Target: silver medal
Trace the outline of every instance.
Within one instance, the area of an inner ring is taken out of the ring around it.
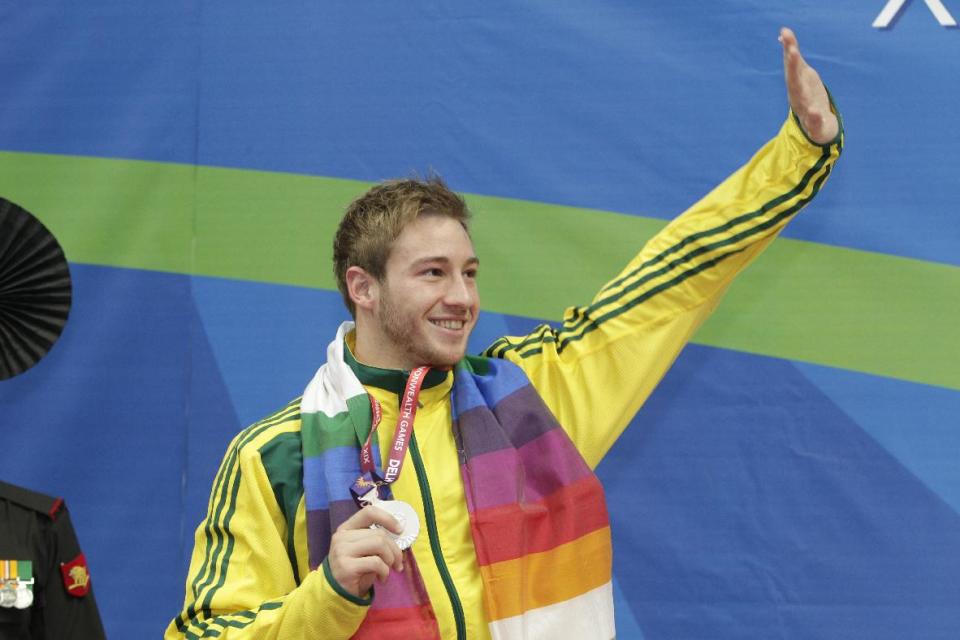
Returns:
[[[31,606],[34,598],[32,590],[25,584],[20,584],[19,588],[16,591],[16,599],[13,606],[18,609],[25,609]]]
[[[396,500],[378,500],[372,503],[377,507],[386,511],[395,517],[401,525],[402,533],[396,534],[375,523],[370,528],[382,528],[401,550],[405,550],[412,546],[420,531],[420,523],[417,514],[411,505],[405,502]]]
[[[0,588],[0,607],[7,608],[13,607],[16,602],[16,590],[12,583],[5,583]]]

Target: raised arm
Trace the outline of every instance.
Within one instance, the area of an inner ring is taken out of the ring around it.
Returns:
[[[620,273],[604,286],[589,305],[567,308],[560,329],[543,325],[528,336],[500,338],[484,352],[486,356],[506,358],[520,365],[591,466],[597,465],[655,387],[693,333],[711,313],[735,276],[763,251],[795,214],[814,198],[829,175],[842,149],[842,130],[827,93],[816,72],[802,60],[793,33],[784,28],[781,35],[787,90],[792,112],[776,137],[760,149],[751,160],[651,239]]]

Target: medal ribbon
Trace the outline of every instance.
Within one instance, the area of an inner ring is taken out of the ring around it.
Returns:
[[[371,405],[371,430],[361,449],[360,463],[364,478],[370,476],[384,484],[389,484],[395,481],[400,473],[412,435],[421,387],[430,367],[422,366],[414,369],[409,374],[401,400],[400,409],[392,447],[389,452],[382,480],[376,476],[376,468],[372,451],[372,440],[382,418],[382,410],[379,402],[371,394],[369,397]]]

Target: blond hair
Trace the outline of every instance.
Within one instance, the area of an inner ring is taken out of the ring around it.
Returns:
[[[392,180],[377,184],[350,204],[335,234],[333,245],[334,272],[338,287],[350,313],[355,317],[355,306],[349,295],[346,284],[346,270],[352,266],[358,266],[380,281],[384,280],[386,264],[393,244],[405,227],[421,215],[430,214],[454,218],[469,232],[470,213],[463,198],[448,188],[440,176],[432,176],[424,180],[414,179]]]

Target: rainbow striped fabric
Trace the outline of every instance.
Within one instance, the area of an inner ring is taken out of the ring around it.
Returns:
[[[602,486],[517,365],[506,361],[469,356],[456,367],[452,394],[453,422],[472,531],[483,583],[485,610],[493,638],[573,637],[606,639],[615,636],[611,581],[611,539]],[[308,386],[301,403],[305,498],[311,569],[320,565],[328,552],[331,532],[356,510],[348,489],[359,473],[359,448],[371,424],[367,393],[343,359],[343,337],[353,326],[346,322],[328,349],[328,360]],[[438,637],[437,626],[423,585],[408,550],[405,562],[415,570],[392,574],[384,585],[376,587],[376,597],[355,637],[378,637],[399,632],[403,637]]]

